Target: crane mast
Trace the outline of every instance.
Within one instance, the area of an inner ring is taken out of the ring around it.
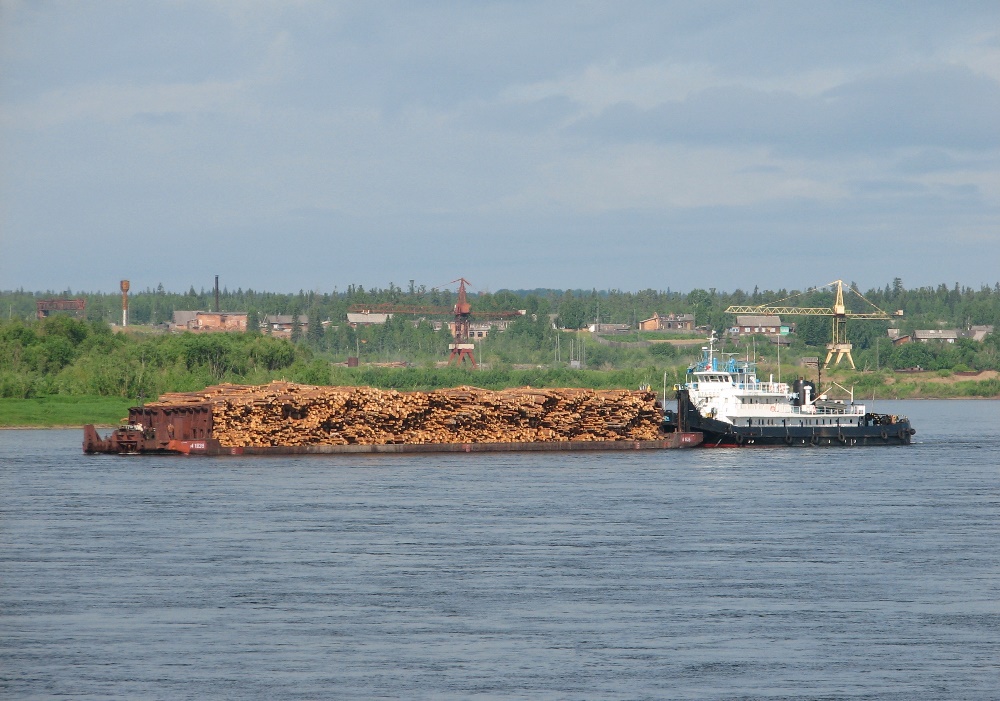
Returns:
[[[463,278],[459,278],[458,298],[454,308],[454,335],[455,343],[449,344],[450,354],[448,364],[454,362],[460,366],[465,358],[470,361],[472,368],[476,368],[477,364],[474,355],[474,344],[470,342],[470,328],[471,306],[468,301],[465,285],[468,281]]]

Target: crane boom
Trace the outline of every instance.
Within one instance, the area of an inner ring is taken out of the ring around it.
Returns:
[[[727,308],[724,312],[735,314],[760,314],[818,316],[835,316],[833,309],[828,307],[783,307],[769,305],[749,306],[734,305]],[[859,319],[876,319],[889,320],[893,317],[884,311],[865,313],[844,312],[844,317]]]
[[[843,280],[837,280],[822,286],[835,288],[835,300],[832,307],[806,307],[780,306],[776,303],[756,306],[734,305],[727,308],[724,312],[733,314],[825,316],[833,317],[831,342],[827,344],[828,353],[823,368],[829,368],[831,359],[836,352],[835,365],[839,365],[842,358],[846,357],[852,368],[856,369],[851,352],[853,345],[846,340],[846,323],[848,319],[867,320],[889,320],[903,315],[901,310],[890,315],[863,297],[859,292],[851,290],[875,310],[870,312],[851,312],[846,309],[843,296]]]

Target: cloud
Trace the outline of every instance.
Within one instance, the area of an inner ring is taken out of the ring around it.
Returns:
[[[454,115],[455,122],[465,130],[493,130],[510,131],[526,134],[536,134],[549,132],[563,126],[579,114],[580,106],[569,98],[562,96],[547,96],[536,99],[527,98],[516,100],[484,101],[459,108]]]
[[[804,96],[785,91],[767,91],[739,86],[707,88],[683,100],[667,102],[645,110],[630,104],[618,104],[603,111],[599,116],[581,119],[572,129],[603,141],[643,141],[713,145],[762,145],[784,154],[817,155],[878,152],[907,147],[959,149],[969,152],[1000,148],[1000,131],[996,127],[996,118],[1000,111],[1000,83],[962,67],[935,67],[853,81],[813,96]]]
[[[108,123],[120,123],[135,119],[148,121],[148,115],[174,115],[173,123],[180,114],[187,116],[218,112],[237,113],[246,110],[246,86],[240,82],[227,83],[211,81],[197,84],[182,83],[145,85],[93,84],[50,91],[34,100],[5,108],[0,113],[0,118],[7,127],[28,130],[42,130],[60,127],[70,122],[93,121]]]
[[[500,98],[516,102],[558,98],[566,99],[581,106],[581,115],[593,116],[618,105],[630,105],[639,110],[649,110],[669,101],[681,101],[709,86],[722,84],[726,81],[716,73],[709,64],[659,62],[651,64],[624,67],[617,64],[589,65],[578,74],[535,83],[512,85],[501,94]]]
[[[230,264],[255,287],[281,288],[348,279],[368,285],[425,277],[430,285],[462,273],[498,286],[723,286],[729,278],[751,288],[763,269],[776,278],[812,266],[813,251],[831,241],[847,242],[844,264],[870,239],[903,244],[901,277],[932,262],[909,243],[928,244],[943,235],[980,246],[975,257],[956,249],[934,257],[933,264],[977,271],[996,261],[1000,168],[998,11],[997,4],[851,3],[833,5],[660,2],[412,3],[184,1],[117,5],[24,3],[0,15],[0,231],[5,237],[0,276],[20,284],[88,286],[87,279],[121,277],[107,251],[137,234],[201,253],[180,269],[161,259],[144,261],[155,281],[181,288]],[[643,264],[661,252],[672,262],[703,240],[741,255],[713,269],[663,271]],[[87,260],[71,253],[70,239],[88,241]],[[295,265],[274,265],[275,251],[295,257]],[[819,278],[852,277],[851,271],[834,271]]]
[[[974,173],[983,173],[1000,171],[1000,154],[964,154],[961,158],[948,151],[937,148],[922,148],[903,153],[896,162],[895,170],[902,174],[912,176],[959,171]]]

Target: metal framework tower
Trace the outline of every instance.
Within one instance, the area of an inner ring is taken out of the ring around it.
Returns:
[[[448,364],[454,363],[460,366],[466,358],[471,364],[472,368],[478,368],[474,355],[474,344],[470,342],[470,328],[471,306],[467,299],[465,286],[468,281],[463,278],[459,278],[458,300],[454,307],[454,334],[455,342],[449,345],[450,353]]]

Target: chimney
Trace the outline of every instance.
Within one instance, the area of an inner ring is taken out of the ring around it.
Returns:
[[[217,274],[215,277],[214,299],[215,303],[214,310],[216,313],[220,312],[219,287],[219,277]]]

